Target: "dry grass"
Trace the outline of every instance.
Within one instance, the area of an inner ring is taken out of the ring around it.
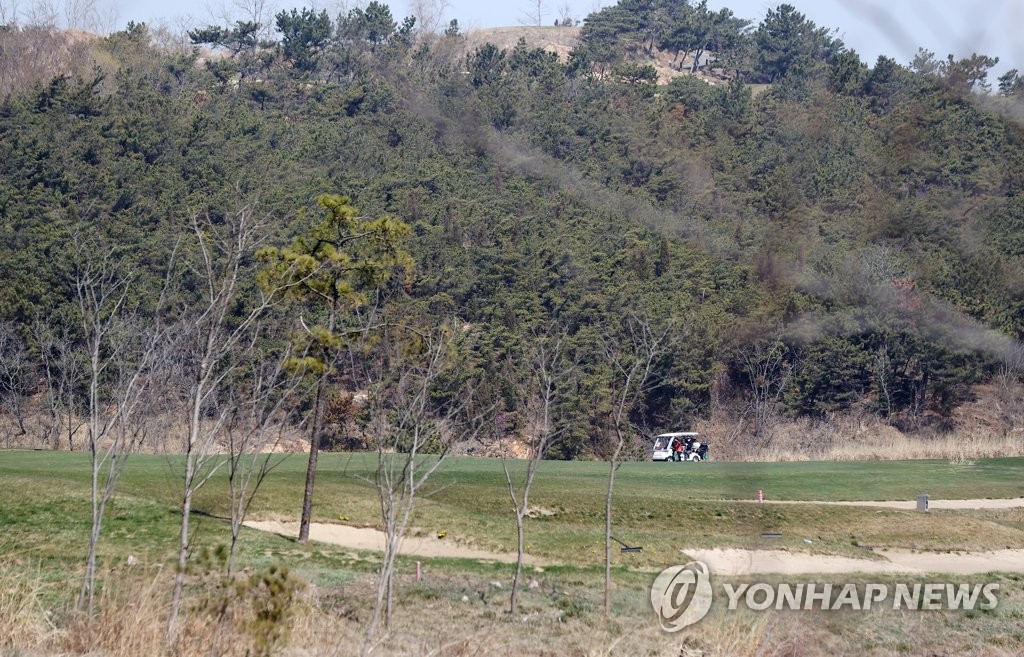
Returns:
[[[962,626],[972,621],[934,614],[832,614],[729,612],[717,605],[700,624],[674,635],[660,631],[641,588],[621,588],[616,593],[618,612],[611,620],[605,620],[597,603],[597,589],[561,585],[526,591],[522,613],[514,618],[505,613],[507,591],[468,575],[449,574],[419,585],[408,579],[401,583],[398,608],[391,629],[384,631],[374,649],[375,657],[410,655],[446,657],[488,657],[534,655],[689,657],[823,657],[827,655],[866,655],[878,657],[908,654],[1016,656],[1024,646],[1019,637],[994,644],[977,640],[997,626]],[[3,572],[1,653],[109,657],[132,657],[163,654],[176,657],[271,655],[286,657],[341,657],[359,654],[364,636],[372,579],[368,574],[340,588],[307,588],[293,600],[282,641],[268,649],[253,641],[247,621],[219,624],[202,602],[205,598],[202,587],[193,588],[181,635],[173,650],[166,649],[164,636],[170,579],[168,571],[126,568],[106,576],[110,583],[99,596],[96,615],[88,621],[68,617],[60,629],[46,622],[39,602],[40,582]],[[491,586],[489,596],[462,596],[464,591]],[[569,608],[557,602],[568,598],[581,606]],[[248,617],[245,604],[238,604],[242,617]]]
[[[17,426],[10,417],[0,414],[0,446],[5,448],[28,449],[51,449],[68,450],[69,440],[77,451],[85,451],[88,443],[88,428],[83,418],[73,420],[70,434],[65,420],[55,431],[48,429],[48,418],[36,412],[25,417],[26,434],[19,434]],[[159,431],[151,431],[148,439],[138,449],[138,453],[159,454],[181,454],[180,438],[188,433],[176,416],[156,416],[149,419],[150,427],[159,427]],[[282,432],[280,439],[268,450],[276,453],[306,453],[309,449],[309,442],[303,430],[288,428]],[[227,453],[229,448],[225,439],[212,448],[218,453]],[[109,437],[100,446],[107,447],[110,441]]]
[[[412,596],[397,610],[392,628],[383,632],[372,653],[377,656],[422,655],[477,657],[532,654],[541,655],[571,654],[592,657],[616,655],[751,657],[764,654],[768,617],[738,614],[722,615],[692,636],[665,634],[658,629],[647,609],[638,610],[637,617],[604,622],[597,608],[567,615],[556,607],[537,606],[538,595],[515,620],[503,612],[505,597],[499,590],[488,600],[456,598],[458,577],[449,582],[441,584],[441,596]],[[149,571],[127,569],[106,575],[109,583],[97,598],[97,613],[90,619],[69,615],[60,629],[46,621],[39,599],[41,583],[6,570],[0,576],[4,588],[0,596],[0,655],[8,648],[19,653],[129,657],[162,653],[181,657],[257,655],[252,638],[243,631],[246,623],[228,623],[219,627],[213,615],[194,599],[183,622],[181,635],[173,650],[166,649],[165,636],[170,576],[159,569]],[[336,591],[309,589],[294,603],[286,640],[266,654],[301,657],[336,657],[359,654],[362,645],[367,602],[361,595],[368,582],[357,582],[346,591],[348,599],[339,603]]]
[[[50,637],[50,644],[64,653],[79,655],[94,653],[113,656],[154,654],[154,647],[163,645],[166,628],[166,597],[163,593],[171,580],[160,571],[135,573],[127,570],[117,573],[107,573],[108,584],[100,589],[96,605],[97,612],[93,618],[70,616],[66,619],[67,631]]]
[[[39,572],[26,571],[20,565],[10,562],[0,561],[0,650],[7,648],[16,648],[27,651],[34,651],[44,644],[54,629],[42,604],[42,598],[46,587]]]
[[[167,647],[166,636],[170,594],[173,578],[169,569],[127,567],[103,574],[104,585],[100,588],[92,617],[71,611],[61,616],[45,610],[43,602],[45,587],[41,573],[26,575],[22,566],[0,567],[0,654],[93,655],[107,657],[131,657],[166,654],[176,657],[255,657],[280,653],[288,647],[295,626],[305,631],[326,625],[323,615],[312,614],[308,599],[302,595],[291,596],[285,601],[286,611],[283,615],[268,614],[267,595],[250,585],[250,574],[243,573],[224,587],[217,581],[194,581],[173,649]]]
[[[962,426],[950,432],[926,432],[911,434],[904,433],[874,416],[861,416],[840,416],[818,421],[804,419],[779,423],[772,430],[770,435],[760,442],[735,430],[735,426],[728,423],[707,421],[698,424],[696,430],[706,436],[712,446],[713,457],[719,460],[767,461],[850,461],[939,459],[959,463],[968,463],[978,459],[1024,456],[1024,428],[1001,429],[988,426]]]

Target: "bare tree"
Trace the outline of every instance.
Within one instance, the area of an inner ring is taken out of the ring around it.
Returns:
[[[364,657],[373,651],[381,624],[390,625],[393,608],[395,563],[418,497],[442,464],[454,443],[470,439],[480,430],[484,413],[474,407],[475,397],[472,385],[457,391],[440,405],[434,398],[440,377],[451,369],[458,329],[446,326],[425,334],[401,335],[391,333],[389,353],[377,355],[369,369],[373,380],[369,386],[366,404],[370,419],[368,429],[376,445],[377,463],[374,480],[378,495],[385,538],[384,552],[379,573],[373,610],[362,650]]]
[[[671,342],[671,337],[667,329],[659,330],[654,327],[649,319],[630,313],[624,320],[621,331],[606,331],[602,341],[604,359],[610,369],[608,427],[613,448],[608,458],[609,468],[605,505],[605,557],[604,612],[607,617],[611,614],[612,602],[611,594],[612,510],[615,476],[628,443],[634,436],[634,427],[630,417],[646,393],[654,386],[656,362],[665,354]]]
[[[159,319],[143,321],[136,317],[129,302],[136,279],[128,267],[112,250],[92,240],[76,235],[75,280],[76,306],[86,364],[85,375],[87,397],[85,421],[91,469],[91,525],[85,569],[77,605],[79,610],[91,614],[93,610],[97,552],[105,510],[116,489],[116,485],[129,456],[143,442],[148,424],[145,415],[150,370],[162,335]]]
[[[249,350],[245,379],[231,391],[228,405],[230,416],[226,429],[228,454],[227,473],[231,505],[231,539],[226,566],[228,575],[232,574],[235,554],[241,530],[252,502],[265,478],[286,457],[275,453],[285,433],[301,430],[301,421],[295,418],[295,396],[302,382],[302,374],[292,367],[294,355],[290,346],[278,353],[256,348]]]
[[[14,427],[3,426],[7,447],[11,448],[13,439],[28,434],[25,425],[25,402],[33,386],[32,381],[34,370],[27,346],[14,322],[1,322],[0,327],[0,403],[13,422]],[[17,431],[12,430],[16,427]]]
[[[547,11],[544,0],[531,0],[527,8],[523,13],[524,18],[521,22],[526,25],[531,25],[542,26],[544,19],[547,15]]]
[[[0,0],[0,25],[9,26],[16,26],[18,22],[19,8],[17,0]]]
[[[1024,423],[1024,385],[1022,385],[1022,376],[1024,376],[1024,345],[1017,343],[1013,343],[1004,355],[995,379],[1000,400],[1003,406],[1004,412],[1014,429]]]
[[[181,372],[182,410],[185,415],[186,432],[183,440],[184,466],[177,570],[168,623],[168,643],[174,642],[177,634],[177,624],[191,546],[190,518],[194,496],[226,462],[217,452],[216,447],[224,433],[232,411],[223,399],[225,382],[245,363],[255,344],[255,329],[259,320],[279,299],[279,288],[245,290],[243,267],[266,237],[264,222],[256,218],[254,206],[245,206],[229,216],[223,227],[198,216],[192,219],[195,254],[195,261],[191,272],[201,288],[201,297],[194,307],[185,312],[176,330],[179,337],[177,371]],[[244,298],[253,298],[241,311],[237,311]]]
[[[788,357],[789,353],[785,344],[778,340],[758,340],[736,351],[736,357],[740,367],[748,380],[751,395],[750,404],[754,422],[754,435],[762,443],[778,417],[778,409],[795,369],[794,365]]]
[[[227,444],[227,475],[230,498],[230,522],[231,538],[225,561],[224,582],[233,582],[235,575],[235,561],[240,534],[252,503],[266,477],[288,457],[277,450],[284,434],[301,428],[301,422],[295,422],[296,407],[294,396],[302,382],[302,375],[295,369],[292,349],[289,345],[282,350],[251,349],[247,351],[240,380],[230,387],[226,401],[229,416],[224,431]],[[224,638],[223,629],[232,609],[233,595],[220,596],[214,635],[211,641],[210,655],[220,654]]]
[[[110,6],[105,6],[95,0],[63,0],[64,28],[71,30],[79,30],[99,34],[106,34],[116,22],[116,10]]]
[[[240,12],[244,21],[252,22],[260,26],[258,34],[261,39],[269,39],[273,36],[274,26],[274,15],[278,12],[279,4],[273,0],[233,0],[233,4]]]
[[[219,5],[212,4],[206,5],[209,15],[213,21],[229,26],[239,23],[251,22],[259,26],[255,36],[261,39],[267,40],[272,38],[274,33],[274,17],[280,7],[280,3],[274,0],[221,0]]]
[[[50,30],[57,28],[59,17],[59,13],[57,5],[53,0],[32,0],[29,4],[23,11],[24,21],[24,25],[31,27],[44,28]]]
[[[884,406],[886,419],[892,418],[893,406],[892,388],[893,384],[892,363],[889,355],[887,346],[884,345],[877,350],[872,364],[875,383],[879,393],[880,401]]]
[[[435,34],[439,32],[444,18],[445,12],[449,10],[452,4],[446,0],[410,0],[409,7],[412,16],[416,17],[416,25],[421,33],[428,34]]]
[[[25,92],[59,74],[86,79],[90,73],[84,62],[88,61],[87,49],[89,45],[83,40],[76,41],[66,34],[55,30],[52,25],[30,25],[14,26],[0,32],[0,95],[7,96]]]
[[[75,450],[74,437],[83,424],[78,391],[85,381],[84,366],[75,344],[76,332],[69,319],[56,312],[48,321],[37,320],[32,327],[33,337],[38,349],[45,385],[44,394],[47,416],[44,433],[45,439],[53,449],[59,448],[61,436],[66,436],[68,451]]]
[[[571,4],[566,0],[559,9],[559,24],[563,26],[570,27],[574,26],[576,22],[574,19],[574,13]]]
[[[517,484],[508,464],[506,451],[502,449],[501,460],[516,522],[517,534],[517,561],[510,594],[510,614],[517,613],[517,598],[524,557],[524,521],[529,512],[529,498],[532,485],[539,466],[547,453],[562,437],[568,428],[558,417],[558,403],[574,382],[576,364],[570,360],[566,350],[567,332],[563,327],[553,326],[547,334],[536,334],[522,360],[531,373],[527,379],[513,382],[518,388],[521,403],[526,410],[527,420],[527,439],[529,443],[530,455],[521,483]],[[522,368],[510,367],[516,377]]]

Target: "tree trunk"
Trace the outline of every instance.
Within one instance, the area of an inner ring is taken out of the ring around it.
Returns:
[[[85,570],[77,606],[79,612],[84,611],[91,615],[93,611],[95,577],[96,569],[96,559],[101,523],[102,512],[98,504],[98,473],[96,465],[96,456],[94,447],[92,457],[92,478],[91,487],[92,509],[92,519]]]
[[[186,574],[186,569],[189,553],[190,543],[189,538],[191,501],[192,497],[191,484],[191,459],[187,465],[186,484],[182,505],[182,511],[183,515],[180,529],[178,562],[169,617],[167,635],[168,644],[172,644],[176,636],[178,618]]]
[[[517,535],[517,558],[516,567],[512,584],[512,589],[510,599],[510,614],[517,614],[517,605],[518,589],[522,571],[524,555],[524,515],[526,511],[525,505],[520,511],[516,513]]]
[[[699,68],[700,58],[703,55],[704,49],[700,48],[696,50],[691,68],[691,74],[696,73]]]
[[[322,389],[324,378],[320,379],[315,400],[313,428],[311,430],[309,459],[308,460],[303,502],[298,539],[300,543],[307,543],[309,538],[315,477],[319,450],[320,428],[318,419],[320,415]]]
[[[605,572],[604,595],[604,613],[606,617],[610,617],[612,608],[611,589],[612,585],[611,576],[611,557],[612,507],[615,473],[618,466],[618,462],[624,443],[623,438],[620,434],[610,465],[606,497],[605,514]]]
[[[179,550],[177,568],[167,631],[167,644],[172,645],[176,638],[178,618],[183,590],[186,577],[186,570],[190,549],[190,519],[191,505],[197,471],[196,457],[195,453],[199,440],[203,393],[206,381],[205,376],[208,370],[208,363],[204,361],[200,366],[201,375],[193,395],[186,460],[182,504],[182,515],[179,540]]]
[[[372,652],[381,621],[381,615],[383,610],[384,626],[389,626],[391,621],[393,588],[393,575],[394,561],[398,551],[397,538],[394,534],[395,530],[393,522],[385,522],[385,552],[381,567],[377,588],[374,609],[372,613],[367,633],[361,653],[362,657],[368,657]]]
[[[308,543],[312,512],[312,507],[316,470],[318,458],[323,411],[323,394],[333,359],[325,355],[325,364],[326,369],[318,381],[314,407],[314,416],[311,431],[309,459],[308,461],[298,539],[300,543]],[[337,318],[336,311],[332,308],[329,318],[328,327],[329,335],[334,333]]]

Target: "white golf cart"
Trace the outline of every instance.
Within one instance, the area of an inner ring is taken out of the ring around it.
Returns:
[[[708,449],[707,443],[703,443],[697,439],[699,434],[695,432],[675,432],[656,435],[654,440],[652,461],[699,461],[707,459]],[[674,447],[677,440],[681,445],[681,450],[677,451]]]

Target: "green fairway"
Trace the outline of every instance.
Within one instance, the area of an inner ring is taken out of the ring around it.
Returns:
[[[760,488],[770,500],[911,500],[924,491],[939,499],[1010,498],[1024,496],[1024,458],[984,459],[964,465],[941,460],[842,462],[716,462],[694,463],[648,462],[623,464],[617,475],[618,495],[645,495],[654,500],[753,500]],[[481,502],[503,495],[505,483],[499,459],[459,457],[448,459],[435,477],[435,497],[444,499],[473,497],[466,503]],[[81,453],[37,451],[0,451],[0,477],[11,482],[22,478],[86,483],[88,479],[88,456]],[[122,483],[124,493],[136,494],[155,500],[174,498],[180,476],[180,458],[138,454],[132,458]],[[542,495],[603,493],[608,471],[607,463],[548,461],[542,464],[536,488]],[[326,487],[347,486],[368,487],[376,455],[327,453],[319,461],[320,482]],[[264,507],[289,512],[288,504],[301,496],[294,485],[305,474],[305,455],[298,454],[280,458],[281,463],[267,480]],[[517,461],[509,462],[513,472],[522,471],[526,463]],[[468,496],[463,493],[476,490],[482,494]]]
[[[1024,496],[1024,459],[997,459],[962,465],[947,462],[627,463],[618,471],[614,510],[615,535],[622,541],[645,547],[641,555],[616,555],[623,565],[651,566],[674,561],[682,547],[751,545],[766,531],[784,534],[776,545],[805,549],[808,539],[817,551],[848,553],[865,544],[932,549],[1024,547],[1024,531],[1012,513],[933,512],[929,514],[862,507],[750,504],[760,488],[770,500],[912,500],[925,491],[935,499],[1002,498]],[[83,553],[88,522],[88,470],[86,454],[14,451],[0,453],[1,518],[7,550],[30,551],[38,557],[60,559],[62,555]],[[608,464],[598,462],[545,462],[541,467],[530,501],[537,511],[527,522],[528,552],[550,561],[586,567],[599,565],[603,554],[603,508]],[[500,460],[453,457],[439,471],[418,503],[413,532],[428,536],[442,530],[451,543],[508,551],[514,550],[514,525]],[[143,553],[157,560],[173,551],[180,467],[178,457],[132,456],[104,529],[106,554]],[[320,460],[314,521],[370,526],[379,525],[376,493],[371,480],[374,456],[363,454],[324,454]],[[295,520],[300,506],[305,459],[296,455],[283,458],[268,478],[250,513],[253,518]],[[227,494],[224,477],[214,477],[195,500],[201,543],[226,541]],[[511,463],[513,473],[521,473],[524,463]],[[248,531],[246,540],[263,542]]]

